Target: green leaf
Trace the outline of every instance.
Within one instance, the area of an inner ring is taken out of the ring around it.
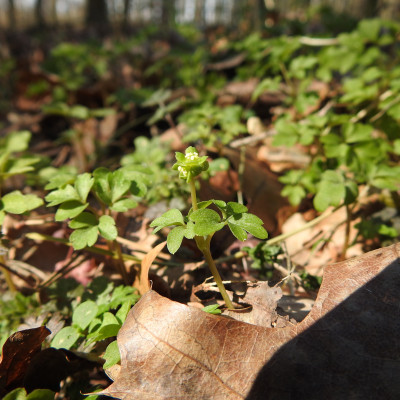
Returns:
[[[122,170],[118,170],[113,172],[110,176],[111,198],[111,202],[113,203],[119,199],[130,189],[131,185],[131,181],[125,178],[124,172]]]
[[[80,119],[84,120],[89,118],[90,116],[90,112],[88,108],[84,106],[80,105],[75,105],[69,108],[69,116],[73,118]]]
[[[274,136],[273,143],[274,146],[281,146],[281,145],[289,147],[295,145],[298,139],[298,130],[296,124],[287,121],[283,119],[279,119],[275,125],[276,131],[277,129],[277,134]]]
[[[206,236],[215,232],[223,228],[225,224],[221,220],[219,215],[216,211],[209,209],[200,209],[193,212],[188,218],[193,222],[195,222],[194,231],[196,235],[201,236]]]
[[[184,235],[185,237],[186,227],[184,226],[179,226],[174,228],[169,232],[169,233],[167,237],[167,247],[169,251],[171,254],[175,254],[181,245]]]
[[[135,200],[128,198],[124,199],[122,199],[115,202],[110,207],[111,210],[118,212],[125,212],[136,207],[137,207],[138,203]]]
[[[182,213],[177,209],[171,209],[166,212],[161,216],[155,219],[150,225],[150,227],[156,227],[153,232],[154,233],[158,232],[161,229],[168,226],[175,225],[184,225],[184,221]]]
[[[125,322],[127,315],[130,310],[132,306],[132,302],[130,301],[125,301],[117,312],[115,316],[118,321],[121,325]]]
[[[107,369],[121,361],[120,360],[120,354],[117,341],[115,340],[108,345],[103,356],[104,360],[105,358],[105,363],[104,363],[102,368]]]
[[[238,239],[242,241],[246,240],[247,238],[247,233],[244,229],[237,225],[233,224],[231,224],[228,220],[228,225],[233,235]]]
[[[73,312],[72,317],[72,322],[80,327],[81,330],[85,330],[96,316],[97,315],[98,307],[94,301],[88,300],[77,306]]]
[[[72,184],[74,182],[76,175],[77,174],[72,171],[62,171],[54,169],[54,171],[50,170],[51,171],[45,170],[46,173],[51,175],[49,176],[47,175],[43,176],[49,180],[49,182],[45,187],[46,190],[50,190],[57,189],[63,187],[68,184]],[[41,173],[44,171],[42,170],[39,172]]]
[[[109,312],[105,312],[103,315],[103,321],[101,326],[98,331],[92,333],[87,336],[91,341],[98,341],[103,340],[110,337],[117,336],[119,330],[121,325],[113,314]]]
[[[76,179],[75,184],[75,188],[78,195],[82,203],[86,203],[87,197],[93,185],[94,181],[94,180],[89,173],[83,173],[85,174],[80,174]]]
[[[302,199],[306,196],[306,192],[304,188],[299,185],[288,185],[283,188],[283,189],[281,193],[283,197],[284,196],[288,197],[289,201],[291,205],[295,206],[299,205]]]
[[[210,314],[214,314],[215,315],[220,314],[223,312],[219,309],[219,305],[217,304],[211,304],[213,305],[209,305],[202,308],[202,310]]]
[[[5,214],[4,210],[0,210],[0,225],[1,227],[3,223],[4,221],[4,219],[6,214]]]
[[[239,203],[235,202],[228,202],[227,204],[227,208],[226,210],[228,215],[239,214],[243,213],[247,213],[248,211],[247,207]]]
[[[22,214],[28,211],[30,211],[42,205],[44,201],[35,195],[31,194],[25,195],[18,191],[14,191],[3,196],[1,201],[3,205],[3,210],[10,213],[17,214]]]
[[[9,177],[14,175],[21,174],[34,170],[34,167],[31,165],[38,163],[41,159],[37,157],[18,157],[20,158],[9,160],[7,162],[5,170],[1,174],[4,178]]]
[[[112,196],[110,183],[111,173],[107,168],[101,167],[94,170],[93,174],[94,180],[94,184],[93,188],[100,199],[107,205],[111,205],[111,200]]]
[[[256,237],[260,239],[267,239],[268,235],[267,231],[262,227],[263,221],[255,215],[247,213],[243,213],[245,214],[234,215],[228,218],[228,224],[238,226],[251,234]]]
[[[115,240],[118,235],[117,228],[116,228],[114,219],[110,216],[104,215],[100,217],[98,226],[100,233],[105,239],[110,240]]]
[[[70,236],[70,240],[75,250],[80,250],[86,247],[90,247],[96,243],[98,236],[98,226],[92,226],[94,227],[83,228],[75,230]]]
[[[52,391],[48,389],[37,389],[28,394],[28,395],[26,398],[26,400],[53,400],[55,397],[55,393]]]
[[[67,327],[62,328],[54,337],[51,343],[51,347],[58,349],[63,348],[67,349],[67,350],[72,348],[77,341],[81,335],[75,328],[71,326],[67,326]]]
[[[400,139],[396,139],[395,141],[394,139],[393,146],[393,152],[398,155],[400,155]]]
[[[27,397],[26,390],[23,388],[17,388],[8,393],[7,395],[3,397],[3,400],[26,400],[26,395]]]
[[[6,151],[10,153],[15,152],[19,152],[27,150],[28,148],[31,137],[31,133],[28,131],[19,131],[17,132],[13,132],[8,135],[6,139]]]
[[[347,144],[348,143],[355,143],[363,141],[367,141],[372,139],[373,126],[359,123],[354,124],[348,123],[343,126],[343,129]]]
[[[83,204],[79,201],[73,200],[71,201],[67,201],[61,204],[58,209],[55,215],[55,220],[58,221],[62,221],[69,218],[74,218],[78,215],[82,213],[87,207],[89,203]]]
[[[96,226],[98,223],[96,217],[92,214],[87,212],[83,212],[71,221],[69,223],[69,227],[73,229],[88,228],[86,227]]]
[[[320,212],[324,211],[327,207],[332,206],[338,206],[345,197],[346,192],[343,175],[338,172],[329,170],[323,173],[316,195],[313,201],[315,209]]]
[[[79,196],[75,188],[68,184],[63,188],[53,191],[46,196],[45,199],[49,204],[47,206],[49,207],[57,205],[67,201],[74,200],[80,200]]]

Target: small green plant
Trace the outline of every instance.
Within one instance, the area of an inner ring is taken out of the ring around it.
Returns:
[[[271,245],[266,242],[260,242],[254,247],[243,246],[242,251],[246,251],[252,262],[251,267],[255,269],[260,271],[260,276],[264,279],[270,280],[272,277],[273,267],[273,263],[278,261],[278,256],[284,253],[280,245]]]
[[[110,342],[110,339],[116,337],[118,332],[125,320],[130,309],[138,301],[139,296],[132,286],[116,286],[104,277],[97,277],[85,288],[81,285],[66,286],[67,281],[60,281],[48,289],[51,301],[60,301],[60,288],[66,287],[65,298],[70,303],[66,306],[59,302],[57,306],[67,312],[66,316],[67,324],[55,334],[51,342],[51,348],[77,349],[88,352],[100,353],[105,360],[104,368],[108,368],[118,362],[120,358],[117,344],[115,340]]]
[[[170,145],[156,137],[149,139],[141,135],[134,140],[135,151],[124,156],[121,160],[121,165],[124,167],[139,165],[150,170],[152,174],[152,181],[145,195],[145,200],[150,204],[165,200],[169,202],[174,201],[174,203],[181,203],[183,209],[190,194],[189,189],[183,188],[178,177],[174,171],[170,168],[173,163]]]
[[[241,121],[243,109],[240,105],[232,105],[222,108],[207,102],[195,107],[194,107],[180,116],[179,121],[185,124],[188,132],[183,139],[187,142],[191,142],[200,140],[208,147],[218,144],[227,144],[240,134],[246,132],[246,127]]]
[[[167,226],[175,226],[169,233],[167,239],[168,250],[173,254],[180,248],[183,238],[194,239],[199,249],[203,254],[206,260],[226,305],[230,309],[234,308],[232,302],[227,293],[210,251],[210,243],[213,235],[227,225],[235,237],[242,241],[246,240],[249,233],[260,239],[266,239],[268,235],[266,230],[262,226],[263,222],[255,215],[248,213],[248,209],[244,205],[234,202],[225,202],[221,200],[211,200],[198,202],[195,184],[195,178],[208,169],[207,156],[200,156],[194,147],[188,147],[184,153],[176,152],[177,161],[172,168],[178,171],[180,178],[185,180],[190,185],[192,206],[185,218],[178,209],[171,209],[153,221],[150,226],[155,228],[154,234]],[[219,213],[207,207],[213,205],[218,209]]]
[[[137,198],[142,196],[146,193],[149,182],[149,171],[139,166],[127,166],[118,169],[113,172],[103,167],[98,168],[91,173],[85,173],[75,176],[70,174],[56,175],[52,178],[46,187],[47,190],[53,190],[44,198],[48,203],[47,207],[58,206],[55,216],[55,221],[63,221],[69,219],[68,225],[73,231],[70,236],[70,241],[75,250],[93,246],[97,241],[99,236],[103,237],[107,242],[110,251],[117,255],[116,266],[127,284],[129,283],[120,246],[116,239],[118,234],[114,214],[120,212],[124,212],[137,206]]]

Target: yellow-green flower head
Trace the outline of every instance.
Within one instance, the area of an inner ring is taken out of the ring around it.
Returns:
[[[173,165],[173,169],[179,171],[179,177],[189,182],[203,171],[207,170],[209,166],[207,160],[207,156],[200,157],[196,149],[190,146],[185,150],[185,154],[176,151],[176,156],[177,162]]]

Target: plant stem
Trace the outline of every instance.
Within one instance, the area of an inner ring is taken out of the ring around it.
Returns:
[[[112,241],[107,240],[107,244],[110,252],[113,254],[112,261],[116,270],[120,273],[124,281],[125,286],[130,284],[123,259],[121,249],[119,244],[115,241],[116,240]]]
[[[233,304],[227,293],[213,258],[211,254],[209,240],[204,240],[204,237],[196,236],[195,239],[197,245],[203,254],[213,276],[219,290],[228,309],[234,309]],[[211,239],[211,236],[207,237]]]
[[[198,210],[197,199],[197,195],[196,190],[195,183],[192,179],[189,183],[190,187],[191,195],[192,206],[194,211]]]
[[[129,278],[126,267],[123,257],[122,253],[121,246],[115,239],[113,242],[114,248],[117,254],[118,258],[118,260],[121,272],[125,285],[129,285],[130,283]]]
[[[13,293],[17,292],[17,290],[13,281],[10,273],[6,268],[2,267],[0,267],[0,270],[3,274],[7,285],[11,293]],[[0,263],[5,264],[5,260],[3,255],[0,255]]]
[[[203,254],[213,276],[219,290],[225,302],[226,306],[230,309],[234,309],[233,303],[229,297],[223,284],[222,280],[210,251],[210,242],[213,235],[208,235],[206,240],[203,236],[195,236],[195,240],[198,248]],[[198,210],[197,198],[195,184],[193,180],[189,181],[191,193],[193,211]]]
[[[237,193],[238,203],[242,204],[244,203],[243,198],[243,190],[244,174],[246,158],[246,145],[245,147],[244,145],[240,147],[240,159],[238,169],[239,189]]]

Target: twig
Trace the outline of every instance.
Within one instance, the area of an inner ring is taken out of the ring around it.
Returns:
[[[231,142],[229,146],[232,148],[240,148],[238,147],[254,144],[267,138],[273,136],[277,133],[275,129],[270,129],[270,130],[260,133],[260,134],[248,136],[243,138],[237,139]]]
[[[341,44],[337,38],[315,38],[303,36],[299,38],[299,42],[304,45],[320,47],[321,46],[328,46]]]

